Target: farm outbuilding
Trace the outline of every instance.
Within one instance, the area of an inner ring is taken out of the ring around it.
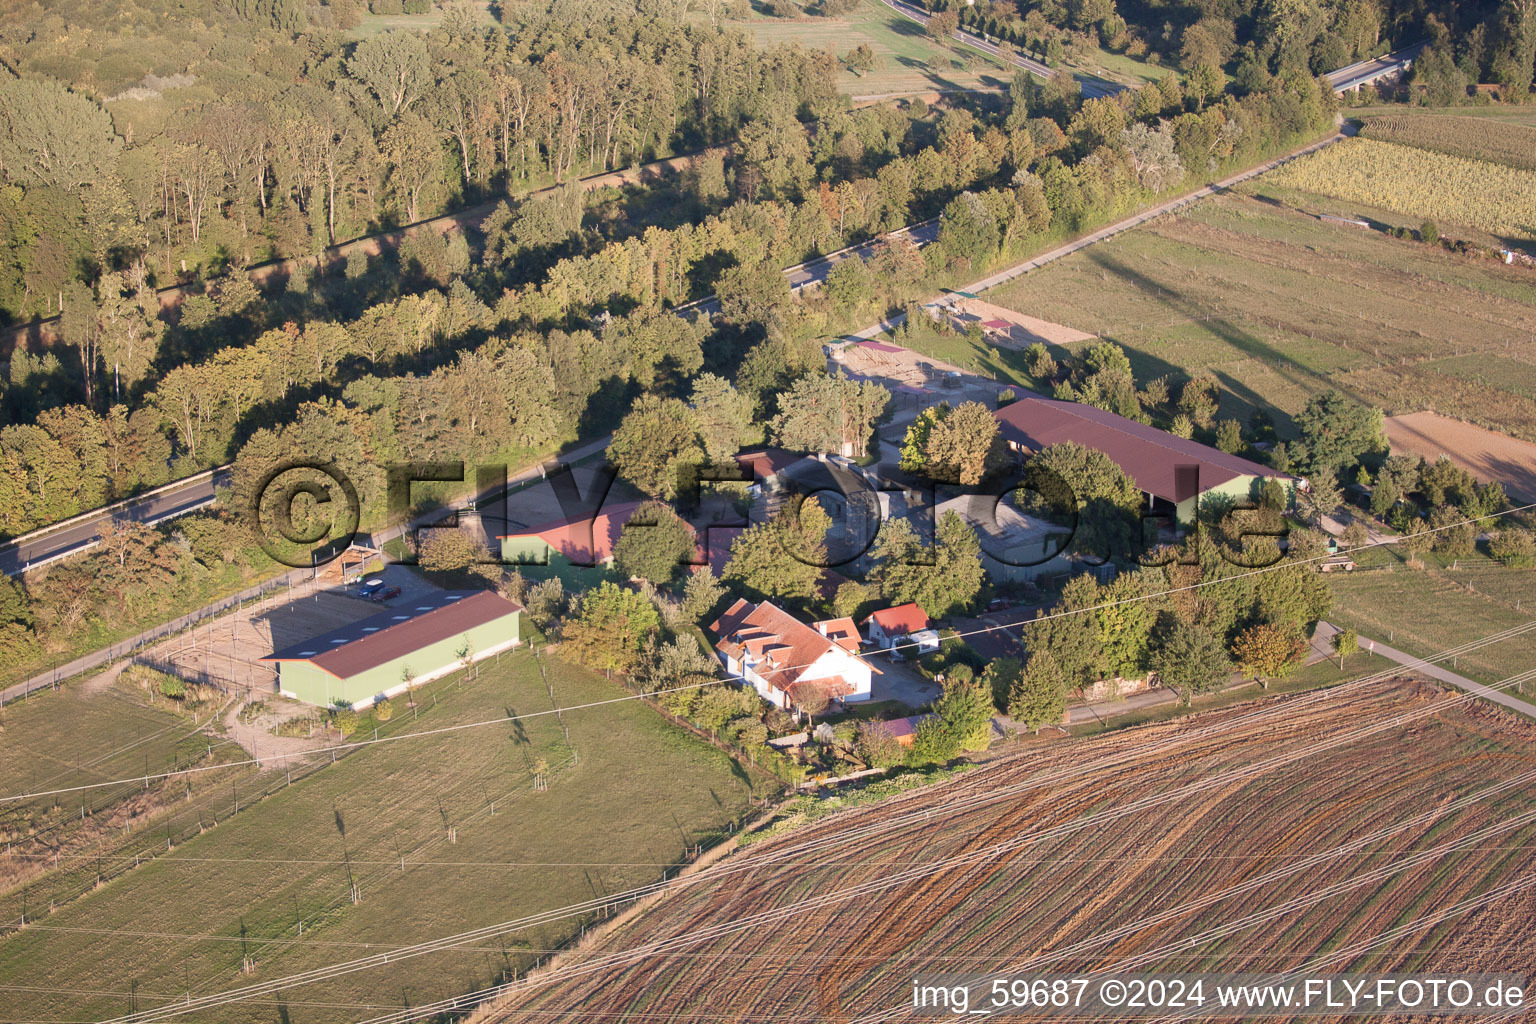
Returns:
[[[412,599],[406,606],[394,608],[290,646],[259,660],[276,665],[279,691],[286,696],[320,706],[330,706],[339,701],[360,708],[406,690],[407,686],[437,678],[463,665],[466,657],[477,661],[519,644],[521,606],[489,591],[446,591]]]
[[[1151,511],[1173,514],[1180,524],[1193,522],[1200,500],[1209,495],[1222,495],[1238,500],[1253,499],[1266,479],[1277,479],[1291,496],[1305,482],[1254,462],[1086,404],[1028,396],[995,412],[1001,438],[1015,451],[1025,455],[1065,441],[1101,451],[1115,462],[1145,496]]]

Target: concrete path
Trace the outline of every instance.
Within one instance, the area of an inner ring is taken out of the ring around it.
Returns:
[[[1361,636],[1359,640],[1362,649],[1396,662],[1412,672],[1477,695],[1506,708],[1536,718],[1536,705],[1473,680],[1438,665],[1425,663],[1421,660],[1376,640]],[[1331,645],[1332,636],[1340,630],[1331,623],[1319,622],[1314,640]]]

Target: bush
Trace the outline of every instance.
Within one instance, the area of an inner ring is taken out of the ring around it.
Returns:
[[[359,723],[359,717],[356,711],[349,708],[336,708],[331,711],[329,725],[344,737],[350,736],[357,730]]]
[[[885,722],[869,721],[860,724],[855,741],[855,746],[861,758],[873,768],[889,768],[902,762],[906,752]]]
[[[377,721],[381,723],[391,721],[393,714],[393,709],[390,701],[387,699],[379,702],[373,707],[373,714]]]
[[[159,683],[159,690],[162,696],[175,700],[182,700],[186,695],[186,686],[182,679],[172,676],[164,676]]]
[[[1528,568],[1536,564],[1536,535],[1527,530],[1512,527],[1499,530],[1493,534],[1489,546],[1490,554],[1507,566],[1514,568]]]
[[[1344,629],[1335,634],[1333,638],[1333,647],[1336,653],[1343,657],[1356,653],[1359,649],[1358,635],[1354,629]]]

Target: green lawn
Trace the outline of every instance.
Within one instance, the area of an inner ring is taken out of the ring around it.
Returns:
[[[744,814],[752,781],[729,757],[669,725],[642,703],[627,701],[583,711],[534,718],[368,747],[321,770],[0,944],[0,1018],[98,1019],[170,1001],[352,959],[399,943],[440,936],[590,899],[654,880],[689,847]],[[575,924],[563,922],[286,993],[282,1000],[295,1021],[342,1021],[481,987],[568,936]],[[482,667],[478,680],[442,686],[439,701],[411,725],[421,730],[549,710],[552,698],[533,655],[523,651]],[[601,677],[546,657],[543,666],[556,701],[564,707],[612,698],[623,692]],[[274,1003],[227,1006],[208,1020],[270,1022]],[[548,791],[536,791],[533,776],[541,761],[548,765]],[[255,969],[240,973],[247,955]]]
[[[839,88],[844,93],[861,96],[1004,87],[1011,78],[1011,72],[991,56],[963,44],[941,45],[924,34],[923,28],[876,0],[867,0],[846,18],[805,17],[788,21],[757,14],[747,20],[731,23],[750,33],[761,46],[795,42],[808,50],[833,49],[840,58],[862,43],[870,46],[878,57],[877,69],[859,76],[843,67],[839,74]]]
[[[488,24],[493,22],[490,6],[485,0],[460,0],[460,2],[433,7],[429,12],[422,14],[378,15],[364,12],[358,25],[349,32],[353,39],[361,39],[393,30],[413,30],[420,31],[434,28],[442,22],[444,14],[449,7],[462,7],[468,9],[482,21]]]
[[[841,58],[861,43],[871,46],[880,61],[873,72],[856,74],[843,67],[839,75],[839,90],[855,97],[926,92],[1002,88],[1010,81],[1014,70],[988,54],[957,41],[942,45],[927,36],[921,26],[876,0],[863,0],[863,4],[846,18],[828,18],[812,15],[790,20],[755,14],[749,19],[732,23],[752,34],[760,44],[796,42],[807,49],[832,49]],[[1091,74],[1136,86],[1166,75],[1168,68],[1098,49],[1092,59],[1070,66]]]
[[[1282,432],[1310,396],[1337,387],[1394,414],[1428,408],[1528,439],[1536,439],[1536,342],[1536,300],[1527,271],[1492,261],[1467,258],[1374,231],[1323,221],[1316,214],[1355,212],[1307,193],[1275,188],[1262,179],[1242,190],[1203,201],[1177,216],[1162,217],[986,293],[991,302],[1109,338],[1126,348],[1139,384],[1156,377],[1209,370],[1222,385],[1221,414],[1245,422],[1256,408],[1270,411]]]
[[[1329,620],[1386,643],[1413,656],[1423,657],[1474,639],[1531,621],[1536,614],[1536,571],[1506,568],[1483,556],[1454,560],[1457,568],[1449,568],[1436,556],[1427,557],[1424,570],[1407,569],[1395,547],[1373,553],[1372,561],[1386,563],[1391,569],[1330,576],[1335,598]],[[1536,635],[1525,635],[1461,656],[1443,666],[1482,683],[1491,684],[1536,665]]]

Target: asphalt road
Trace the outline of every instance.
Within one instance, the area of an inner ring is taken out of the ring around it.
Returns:
[[[1417,57],[1427,44],[1421,42],[1381,57],[1359,62],[1330,72],[1325,76],[1336,92],[1343,92],[1401,70],[1405,64]]]
[[[939,227],[938,219],[934,218],[889,233],[870,240],[786,269],[784,273],[794,292],[804,288],[819,285],[824,282],[838,263],[852,256],[868,259],[882,238],[908,237],[919,246],[927,245],[938,237]],[[720,311],[719,301],[714,295],[678,306],[674,311],[680,314],[695,312],[713,315]]]
[[[1127,87],[1082,73],[1074,73],[1084,97],[1094,98],[1115,94]],[[882,0],[886,5],[909,19],[925,26],[931,17],[925,10],[899,0]],[[1002,59],[997,46],[964,29],[960,29],[952,33],[953,37],[990,55]],[[1056,72],[1047,65],[1035,59],[1015,53],[1011,62],[1042,78],[1049,78]]]
[[[216,488],[228,483],[229,467],[222,467],[213,471],[170,484],[138,498],[128,500],[29,534],[0,546],[0,572],[10,576],[93,546],[98,541],[101,525],[113,518],[154,524],[212,504]]]

